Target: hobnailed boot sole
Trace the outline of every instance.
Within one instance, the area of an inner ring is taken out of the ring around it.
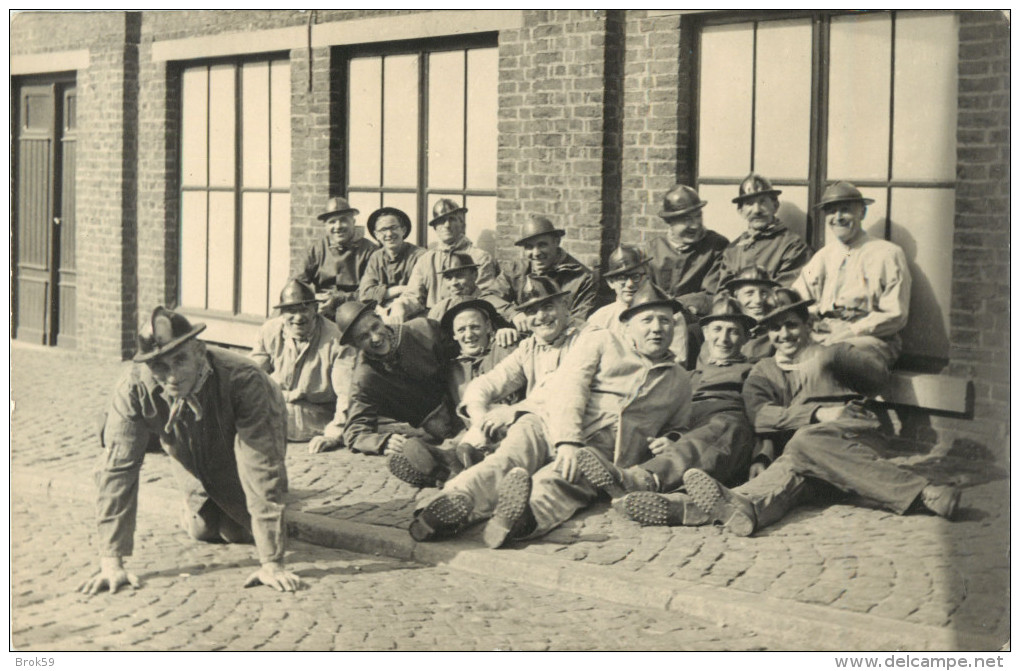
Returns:
[[[527,509],[532,487],[531,476],[523,468],[513,468],[503,479],[499,486],[497,503],[493,516],[487,523],[483,532],[483,539],[487,547],[494,549],[501,547],[509,540],[511,540]]]
[[[409,533],[416,542],[426,542],[439,536],[455,534],[464,525],[473,508],[471,498],[465,494],[451,493],[438,497],[430,502],[416,515],[409,528]]]
[[[435,486],[435,478],[418,470],[403,454],[398,453],[390,455],[388,462],[389,471],[397,478],[415,487],[422,488],[431,487]]]
[[[627,495],[623,500],[623,511],[631,519],[643,526],[668,526],[669,501],[661,495],[651,492],[636,492]]]
[[[734,494],[705,472],[698,469],[690,469],[683,474],[683,482],[695,505],[707,514],[712,521],[723,524],[727,531],[738,536],[748,537],[755,531],[755,519],[745,511]]]
[[[584,478],[595,487],[604,492],[611,494],[622,492],[622,487],[611,471],[593,454],[587,448],[577,449],[577,464]]]

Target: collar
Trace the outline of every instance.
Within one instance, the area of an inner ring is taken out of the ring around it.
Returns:
[[[476,355],[467,355],[460,353],[455,357],[455,361],[466,363],[472,363],[480,360],[489,355],[492,349],[492,341],[494,336],[490,336],[490,341],[483,351]]]
[[[190,407],[197,421],[202,421],[202,407],[198,396],[212,373],[212,369],[207,359],[203,357],[198,379],[193,389],[187,396],[179,397],[171,397],[161,386],[159,393],[169,405],[170,409],[168,419],[164,427],[164,432],[168,434],[174,432],[176,426],[180,420],[181,414],[185,407]]]
[[[776,365],[782,370],[789,371],[798,369],[806,362],[812,359],[820,353],[822,346],[812,342],[806,347],[798,352],[793,360],[788,360],[781,358],[778,351],[774,355]]]
[[[746,363],[747,359],[746,356],[739,352],[735,355],[724,359],[718,359],[710,358],[707,362],[711,365],[722,367],[727,367],[735,364]]]
[[[313,320],[313,324],[308,336],[304,339],[299,339],[290,334],[290,327],[285,321],[282,329],[282,334],[287,340],[292,341],[297,344],[309,343],[315,340],[319,332],[321,316],[316,314]]]
[[[866,243],[870,238],[869,234],[862,229],[857,233],[859,234],[848,243],[844,243],[837,239],[833,240],[838,249],[844,253],[848,253],[853,250],[858,249]]]
[[[461,251],[470,247],[472,243],[466,236],[462,236],[458,241],[451,245],[446,245],[438,242],[437,249],[445,253],[451,253]]]
[[[774,218],[769,225],[762,229],[747,230],[742,233],[740,242],[743,246],[747,246],[758,240],[772,238],[777,236],[785,232],[786,228],[779,218]]]
[[[708,233],[708,229],[703,226],[698,236],[695,240],[689,242],[685,241],[678,244],[671,240],[668,235],[665,238],[668,244],[675,250],[682,253],[685,253],[689,251],[705,239]]]
[[[571,319],[558,336],[551,343],[547,343],[533,336],[535,341],[536,347],[540,349],[552,349],[561,347],[565,340],[578,331],[580,327],[584,327],[584,323],[574,318]]]

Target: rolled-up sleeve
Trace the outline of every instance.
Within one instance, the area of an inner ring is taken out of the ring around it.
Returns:
[[[268,377],[250,369],[237,371],[233,381],[236,430],[235,453],[238,471],[246,499],[256,546],[261,562],[278,562],[283,559],[286,543],[286,531],[284,519],[284,497],[287,479],[285,465],[286,435],[286,413],[283,398],[278,388]]]

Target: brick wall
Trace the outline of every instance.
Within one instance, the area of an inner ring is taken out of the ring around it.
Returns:
[[[603,181],[605,147],[619,141],[606,135],[607,105],[605,70],[608,31],[612,45],[616,19],[603,13],[572,11],[527,11],[522,29],[501,32],[499,51],[499,115],[497,252],[500,259],[513,258],[520,252],[512,245],[530,214],[545,214],[559,227],[567,231],[563,246],[587,265],[599,266],[604,235],[614,236],[619,194],[607,193]],[[612,128],[612,115],[620,112],[608,111]]]
[[[689,144],[690,78],[686,71],[690,61],[690,54],[681,50],[681,21],[678,15],[649,17],[646,10],[627,11],[624,91],[622,213],[621,236],[624,242],[636,244],[664,234],[665,226],[657,214],[661,207],[663,195],[679,180],[689,182],[691,175],[685,173]]]
[[[78,346],[81,350],[121,356],[131,349],[134,332],[136,225],[134,195],[136,156],[137,93],[134,81],[137,68],[137,14],[121,12],[20,13],[11,21],[11,54],[28,54],[89,49],[90,67],[77,73],[79,140],[77,153],[76,204],[78,276],[77,313]]]
[[[954,244],[949,373],[974,379],[974,419],[936,418],[934,425],[946,440],[958,436],[978,437],[1004,459],[1008,458],[1010,387],[1009,359],[1010,312],[1009,257],[1010,229],[1009,199],[1010,157],[1010,62],[1009,23],[997,12],[962,12],[960,16],[959,79],[957,142],[957,188]]]

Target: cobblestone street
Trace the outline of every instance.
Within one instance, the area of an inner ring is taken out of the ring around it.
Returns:
[[[17,499],[12,508],[12,597],[13,647],[18,650],[289,650],[762,650],[771,647],[761,636],[658,610],[636,610],[585,597],[545,591],[445,569],[297,543],[288,557],[290,567],[306,580],[305,590],[285,595],[264,587],[241,589],[241,583],[254,566],[251,546],[211,545],[190,541],[169,516],[141,515],[134,556],[126,560],[127,569],[141,578],[143,588],[87,597],[73,591],[76,584],[96,570],[91,507],[69,499],[37,494]]]

